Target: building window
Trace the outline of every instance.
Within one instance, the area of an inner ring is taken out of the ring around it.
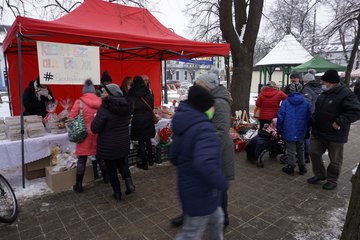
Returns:
[[[179,80],[179,71],[176,71],[176,80]]]
[[[166,73],[166,80],[171,80],[172,79],[172,75],[170,70],[167,70]]]
[[[184,80],[187,80],[187,71],[184,71]]]

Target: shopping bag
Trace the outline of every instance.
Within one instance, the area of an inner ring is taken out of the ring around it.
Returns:
[[[69,141],[76,143],[80,143],[84,141],[86,138],[88,134],[85,121],[83,116],[82,109],[82,101],[80,101],[80,111],[77,117],[74,118],[67,121],[68,127],[68,133]]]

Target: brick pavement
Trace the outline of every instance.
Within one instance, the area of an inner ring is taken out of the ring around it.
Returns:
[[[136,187],[136,193],[128,196],[123,196],[122,202],[117,202],[111,198],[111,187],[99,181],[86,186],[83,194],[77,194],[71,191],[49,194],[29,200],[20,202],[20,210],[18,220],[12,225],[0,224],[0,239],[37,239],[105,239],[138,240],[142,239],[159,240],[173,239],[179,229],[170,226],[170,219],[180,213],[180,209],[176,193],[175,168],[168,163],[156,166],[148,171],[134,170],[133,176]],[[340,230],[344,221],[347,206],[351,191],[351,170],[359,158],[359,144],[360,123],[356,123],[352,128],[349,143],[345,145],[345,158],[338,188],[333,191],[324,191],[320,185],[308,185],[305,180],[312,175],[311,170],[304,176],[288,176],[280,171],[282,165],[276,160],[265,161],[265,168],[259,170],[254,164],[247,161],[244,153],[237,154],[236,165],[236,180],[232,183],[229,198],[230,225],[225,231],[225,239],[247,240],[296,239],[326,240],[339,239]]]

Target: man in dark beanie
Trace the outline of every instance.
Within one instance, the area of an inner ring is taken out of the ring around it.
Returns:
[[[313,116],[311,141],[310,142],[310,154],[313,170],[315,176],[306,180],[310,184],[315,184],[324,180],[328,181],[322,187],[326,190],[331,190],[337,188],[337,181],[340,175],[343,158],[344,144],[347,142],[351,123],[360,119],[360,104],[351,90],[347,87],[340,84],[340,78],[336,70],[328,70],[322,75],[320,83],[324,91],[320,95],[317,99]],[[329,166],[325,169],[324,163],[321,157],[327,149],[330,161]]]
[[[211,121],[214,109],[213,107],[214,101],[210,92],[200,86],[192,86],[189,91],[188,100],[180,102],[178,109],[172,120],[173,138],[169,153],[169,160],[177,167],[178,189],[179,196],[184,216],[183,230],[177,235],[176,239],[200,239],[206,227],[209,236],[213,239],[223,239],[223,228],[224,214],[220,206],[222,192],[227,190],[229,186],[227,179],[223,176],[221,168],[221,145],[215,129]]]

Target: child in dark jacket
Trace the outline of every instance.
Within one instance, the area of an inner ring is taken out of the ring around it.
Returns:
[[[283,168],[282,171],[290,175],[293,175],[296,161],[296,157],[298,161],[299,173],[301,175],[305,174],[307,170],[305,166],[304,155],[304,141],[305,137],[309,132],[311,124],[311,107],[309,103],[305,101],[304,97],[298,92],[295,92],[290,94],[286,100],[282,103],[279,111],[278,116],[276,127],[279,135],[280,133],[285,140],[288,156],[288,165]]]
[[[221,145],[215,129],[210,120],[212,118],[214,109],[213,107],[214,101],[210,92],[199,86],[192,86],[189,91],[188,99],[181,102],[176,113],[173,118],[172,124],[173,130],[173,142],[169,153],[169,157],[173,164],[177,167],[178,189],[180,199],[184,215],[184,222],[182,231],[176,237],[177,240],[190,239],[200,239],[207,226],[208,234],[214,240],[219,239],[223,239],[223,228],[224,214],[220,206],[220,199],[222,192],[227,190],[229,185],[221,170]]]

